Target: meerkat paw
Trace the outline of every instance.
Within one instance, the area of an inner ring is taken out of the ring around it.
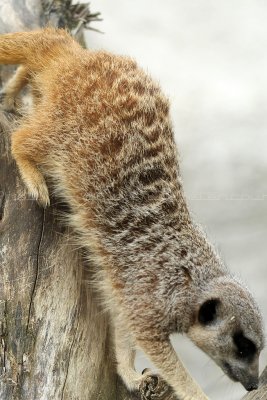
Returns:
[[[124,372],[123,376],[121,376],[123,380],[129,391],[133,392],[137,392],[141,393],[144,398],[149,398],[148,394],[154,394],[160,397],[168,393],[172,390],[159,375],[154,373],[150,369],[145,369],[141,374],[132,369]]]
[[[158,375],[147,369],[144,369],[141,381],[139,385],[139,391],[143,399],[144,398],[151,398],[155,396],[158,398],[164,398],[168,395],[172,393],[173,393],[173,391],[169,385]]]
[[[37,174],[29,180],[25,181],[26,185],[27,185],[28,191],[31,197],[37,201],[39,205],[45,208],[46,207],[50,205],[50,201],[48,189],[45,181],[42,175],[38,173],[38,176]]]
[[[30,194],[32,198],[36,200],[40,206],[44,207],[44,208],[50,205],[50,201],[49,194],[47,186],[45,182],[43,183],[37,182],[39,183],[35,184],[31,183],[28,187],[29,194]]]

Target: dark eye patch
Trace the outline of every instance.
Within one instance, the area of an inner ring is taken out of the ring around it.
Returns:
[[[254,343],[249,339],[245,337],[242,331],[238,331],[240,332],[235,333],[233,337],[234,344],[236,345],[237,351],[237,355],[239,358],[246,359],[253,359],[253,358],[256,353],[257,349]]]
[[[212,323],[216,320],[217,316],[217,310],[219,303],[220,303],[218,299],[211,299],[207,301],[200,307],[198,318],[199,322],[203,325],[208,325]]]

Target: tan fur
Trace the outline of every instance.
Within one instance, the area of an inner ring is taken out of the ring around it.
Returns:
[[[40,31],[2,35],[0,39],[0,63],[22,63],[16,76],[4,90],[6,105],[14,104],[14,98],[26,82],[30,81],[34,103],[30,114],[24,118],[19,128],[12,136],[12,152],[29,193],[45,207],[50,202],[45,177],[51,182],[51,190],[70,206],[69,222],[79,234],[81,244],[86,247],[99,268],[98,285],[104,301],[108,304],[114,325],[118,371],[130,389],[137,389],[141,378],[135,371],[133,363],[135,347],[140,346],[160,371],[165,380],[173,387],[180,400],[208,399],[190,376],[173,350],[169,337],[174,332],[186,333],[224,369],[225,362],[236,354],[232,338],[237,328],[256,345],[257,360],[263,345],[262,321],[257,306],[246,288],[231,277],[201,230],[192,220],[184,197],[169,112],[169,104],[159,87],[130,58],[118,56],[102,51],[95,52],[84,50],[63,30],[44,29]],[[200,323],[198,317],[201,307],[212,295],[219,299],[218,313],[225,326],[222,338],[215,334],[220,331]],[[232,374],[248,388],[257,385],[257,361],[248,375],[241,361]],[[229,302],[223,291],[230,285],[236,292],[236,297]],[[234,313],[235,323],[229,323],[228,312]],[[228,341],[225,349],[220,343],[226,336]],[[237,294],[242,294],[240,302]]]

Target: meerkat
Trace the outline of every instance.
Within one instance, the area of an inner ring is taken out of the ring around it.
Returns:
[[[11,137],[12,154],[30,195],[45,207],[49,205],[49,189],[69,205],[70,211],[68,222],[76,231],[81,243],[89,252],[98,269],[97,282],[104,301],[108,304],[115,335],[114,341],[118,372],[129,390],[137,390],[144,377],[134,370],[135,348],[140,347],[150,359],[180,400],[203,400],[207,397],[182,364],[170,341],[170,334],[183,332],[201,349],[211,357],[232,380],[241,382],[247,390],[256,389],[258,384],[259,356],[264,344],[263,324],[259,308],[247,288],[232,276],[199,226],[192,220],[184,194],[171,121],[168,101],[157,84],[130,58],[101,51],[84,50],[65,30],[47,28],[42,30],[0,35],[0,64],[20,64],[16,74],[3,90],[4,107],[11,109],[19,92],[28,83],[31,89],[33,102],[30,112],[22,118],[20,125]]]

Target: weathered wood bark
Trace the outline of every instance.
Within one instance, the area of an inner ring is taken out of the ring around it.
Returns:
[[[95,300],[96,296],[86,282],[90,269],[85,270],[81,251],[77,251],[73,243],[73,234],[60,224],[55,206],[44,210],[28,198],[15,166],[10,157],[8,136],[14,122],[7,121],[12,117],[1,112],[0,159],[0,400],[7,400],[61,400],[66,399],[88,400],[133,399],[122,386],[117,377],[107,316],[102,311]],[[46,22],[51,15],[53,25],[63,25],[69,22],[70,15],[63,13],[64,8],[58,9],[56,3],[45,15],[40,0],[0,0],[0,33],[35,28]],[[9,68],[3,68],[0,73],[2,82],[8,77]]]
[[[92,268],[84,263],[82,250],[78,251],[75,246],[73,233],[61,224],[56,204],[46,210],[41,209],[35,202],[29,199],[10,155],[9,146],[9,137],[18,116],[9,115],[0,110],[0,400],[7,400],[126,400],[174,400],[175,398],[164,382],[156,377],[149,378],[143,385],[139,394],[134,395],[127,392],[117,377],[108,318],[97,302],[97,295],[87,283],[92,273]],[[82,40],[81,20],[90,21],[98,18],[98,14],[90,14],[84,6],[73,8],[68,0],[0,0],[0,33],[35,28],[49,22],[55,26],[68,26],[76,30]],[[257,392],[247,395],[245,399],[266,399],[267,370],[262,379],[263,384]],[[5,81],[10,73],[10,68],[1,68],[0,73],[1,82]]]

